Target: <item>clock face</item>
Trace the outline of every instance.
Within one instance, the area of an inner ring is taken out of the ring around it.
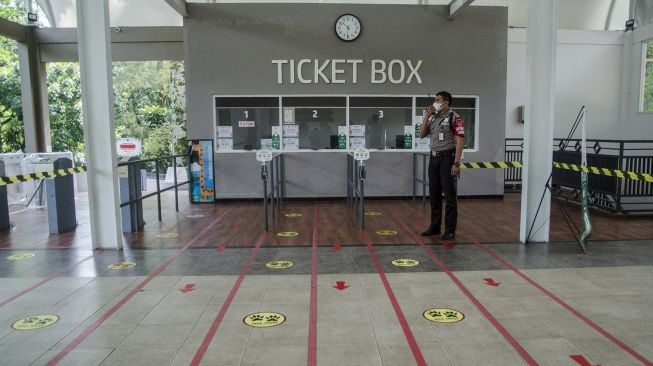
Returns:
[[[335,31],[338,36],[341,40],[349,42],[354,40],[361,34],[362,28],[361,23],[357,17],[351,14],[344,14],[338,18],[335,24]]]

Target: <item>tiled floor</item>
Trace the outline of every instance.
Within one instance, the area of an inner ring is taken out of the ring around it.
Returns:
[[[383,215],[368,217],[366,230],[358,231],[345,205],[333,203],[290,203],[285,205],[272,231],[263,237],[257,209],[254,205],[185,207],[176,219],[148,225],[147,231],[122,252],[110,250],[93,252],[82,248],[54,249],[49,245],[22,250],[13,247],[0,252],[0,365],[446,365],[653,365],[653,240],[591,241],[584,255],[573,242],[522,245],[511,242],[489,244],[479,240],[473,226],[461,226],[457,240],[448,244],[419,236],[421,206],[404,202],[371,202],[367,209]],[[283,324],[267,328],[251,328],[244,323],[244,317],[257,312],[276,312],[287,317]],[[12,325],[20,319],[40,315],[57,315],[58,322],[33,330],[13,330]],[[465,315],[461,322],[436,324],[422,315],[433,308],[453,309]],[[420,262],[416,267],[399,267],[392,264],[394,259],[409,259]],[[107,269],[108,264],[130,261],[136,265],[120,270]],[[292,267],[272,270],[268,262],[291,261]],[[276,236],[277,232],[296,230],[299,236],[286,239]],[[35,256],[20,260],[7,260],[11,255],[29,252]],[[162,232],[175,232],[179,237],[159,239],[154,236]],[[397,231],[397,235],[387,237],[376,233],[384,229]],[[190,213],[200,212],[206,216],[189,220]],[[302,213],[300,217],[288,218],[284,213]],[[491,232],[480,223],[475,227]]]

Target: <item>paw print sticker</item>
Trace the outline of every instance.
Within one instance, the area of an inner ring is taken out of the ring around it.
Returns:
[[[413,267],[419,265],[419,261],[414,259],[406,258],[398,258],[400,259],[396,259],[391,262],[394,266],[401,267]]]
[[[442,323],[453,323],[458,322],[464,319],[464,314],[458,311],[453,309],[443,308],[434,308],[426,310],[423,314],[423,317],[428,320],[433,322]]]
[[[43,328],[51,325],[56,323],[60,318],[56,315],[44,314],[46,315],[38,315],[25,318],[21,319],[17,321],[12,324],[12,328],[16,330],[31,330]]]
[[[276,326],[282,324],[286,319],[285,315],[279,313],[271,312],[259,312],[247,315],[242,321],[247,325],[256,328],[266,328]]]

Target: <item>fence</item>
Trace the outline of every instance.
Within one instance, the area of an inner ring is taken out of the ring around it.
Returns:
[[[653,183],[642,180],[622,179],[615,176],[589,174],[589,183],[590,199],[593,206],[614,213],[653,213]],[[653,140],[615,140],[587,139],[588,150],[587,159],[587,165],[596,167],[651,174],[653,170]],[[572,170],[553,169],[552,185],[561,193],[568,190],[571,194],[565,197],[571,200],[580,201],[580,172]],[[563,139],[555,138],[553,144],[553,161],[561,163],[581,164],[581,139],[571,139],[567,145]],[[523,146],[523,139],[506,139],[505,148],[505,161],[522,160]],[[510,168],[505,170],[504,177],[506,186],[512,185],[516,186],[521,184],[521,169]]]

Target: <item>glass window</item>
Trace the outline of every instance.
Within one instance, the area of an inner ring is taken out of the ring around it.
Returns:
[[[350,97],[350,143],[353,148],[357,144],[357,139],[364,138],[364,146],[369,149],[412,149],[411,119],[412,97]],[[406,126],[410,127],[407,132]],[[354,126],[365,126],[360,128]],[[363,140],[358,140],[362,144]]]
[[[339,142],[339,130],[346,132],[346,97],[282,97],[283,115],[283,150],[310,149],[332,149],[345,148]]]
[[[279,97],[215,97],[216,117],[216,146],[218,151],[241,150],[250,150],[261,149],[261,147],[272,148],[272,126],[279,125]]]
[[[465,127],[465,136],[464,149],[476,149],[475,143],[476,133],[476,125],[477,97],[459,97],[454,95],[451,108],[460,115],[464,119]],[[422,117],[425,107],[434,103],[434,97],[429,98],[425,97],[416,97],[416,117]]]
[[[653,112],[653,40],[648,40],[650,41],[644,43],[644,53],[645,51],[643,78],[643,89],[642,106],[641,110],[644,112]]]

